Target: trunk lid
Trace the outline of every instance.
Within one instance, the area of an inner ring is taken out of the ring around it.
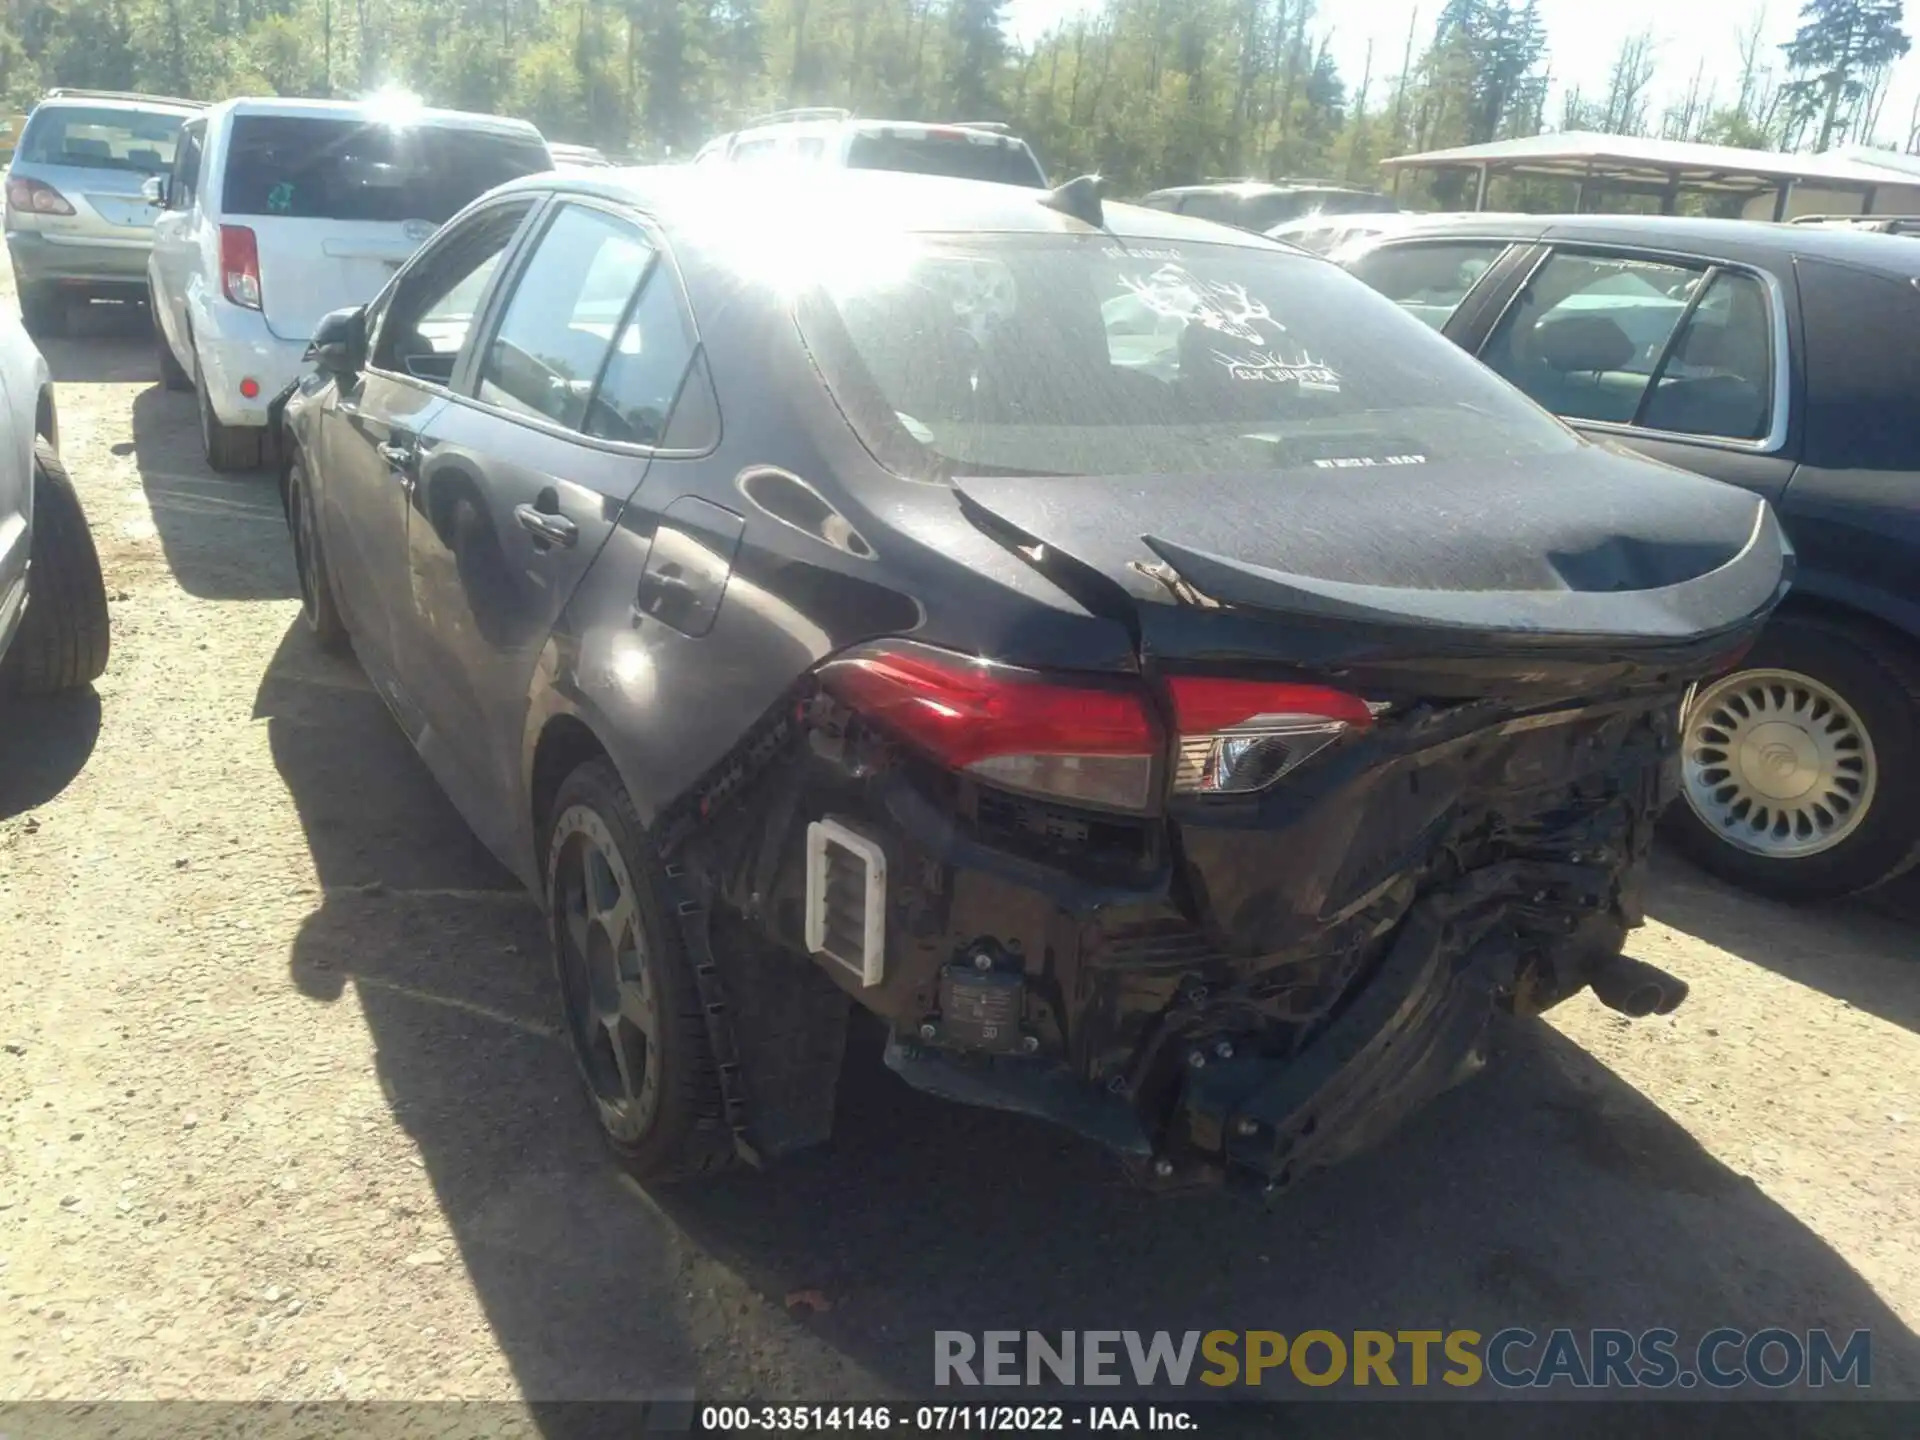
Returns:
[[[254,231],[259,255],[263,315],[270,330],[284,340],[310,340],[316,322],[334,310],[368,302],[437,227],[428,221],[380,222],[282,218],[257,216],[239,220]]]
[[[1768,504],[1750,493],[1591,445],[1547,457],[1429,463],[1414,454],[1360,467],[1176,477],[969,477],[956,480],[966,514],[1098,611],[1133,624],[1144,665],[1180,669],[1250,664],[1405,675],[1408,662],[1421,659],[1422,677],[1405,676],[1430,699],[1612,687],[1590,668],[1597,660],[1617,681],[1633,670],[1669,670],[1694,651],[1722,652],[1742,642],[1784,593],[1791,555]]]

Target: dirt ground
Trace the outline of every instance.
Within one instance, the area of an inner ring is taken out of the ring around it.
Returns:
[[[267,479],[214,477],[199,461],[191,397],[162,392],[139,317],[95,306],[77,338],[51,343],[65,452],[101,547],[113,608],[113,661],[95,693],[0,711],[0,1401],[40,1398],[873,1398],[929,1385],[934,1328],[1445,1328],[1464,1325],[1872,1328],[1875,1392],[1920,1397],[1920,888],[1879,904],[1796,911],[1721,889],[1666,857],[1635,952],[1691,981],[1693,998],[1674,1018],[1628,1023],[1583,997],[1544,1022],[1504,1028],[1492,1067],[1384,1148],[1265,1207],[1231,1195],[1155,1202],[1128,1189],[1105,1156],[1041,1124],[944,1105],[906,1091],[865,1047],[849,1057],[835,1143],[773,1175],[736,1174],[704,1190],[641,1195],[604,1160],[561,1043],[537,911],[453,816],[354,667],[322,657],[300,634],[287,538]],[[831,1308],[785,1305],[811,1289]]]

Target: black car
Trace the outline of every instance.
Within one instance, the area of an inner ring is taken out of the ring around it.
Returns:
[[[1143,196],[1141,205],[1265,233],[1276,226],[1311,216],[1333,216],[1397,212],[1400,206],[1389,196],[1375,191],[1330,182],[1286,180],[1276,182],[1228,181],[1164,188]]]
[[[496,190],[444,227],[368,308],[330,316],[314,339],[317,369],[286,406],[286,498],[309,624],[322,644],[352,648],[475,832],[545,900],[571,1040],[606,1134],[637,1175],[666,1180],[825,1136],[852,998],[889,1024],[888,1065],[928,1092],[1048,1117],[1112,1145],[1167,1184],[1241,1169],[1282,1184],[1361,1146],[1474,1065],[1496,1004],[1531,1014],[1586,986],[1629,1014],[1671,1007],[1685,987],[1621,955],[1654,816],[1666,801],[1682,692],[1732,662],[1781,595],[1786,559],[1764,501],[1589,445],[1392,305],[1325,262],[1199,221],[1100,203],[1096,181],[1033,192],[985,183],[853,172],[798,177],[691,168],[538,177]]]
[[[1738,672],[1701,688],[1688,713],[1683,795],[1668,819],[1675,841],[1708,870],[1769,895],[1816,900],[1868,888],[1906,869],[1920,850],[1920,362],[1920,249],[1905,238],[1827,228],[1673,218],[1504,216],[1421,222],[1334,257],[1588,435],[1753,491],[1771,501],[1798,555],[1793,594]]]

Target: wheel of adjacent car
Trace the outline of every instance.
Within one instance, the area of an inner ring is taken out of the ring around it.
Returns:
[[[166,336],[160,317],[160,308],[150,292],[149,305],[150,324],[154,338],[157,366],[161,383],[165,391],[184,392],[194,388],[194,377],[179,363]]]
[[[261,464],[263,427],[228,426],[220,421],[211,404],[203,371],[196,358],[193,379],[204,451],[209,465],[214,471],[226,472],[256,469]]]
[[[1763,894],[1791,900],[1828,899],[1870,888],[1905,869],[1920,842],[1915,806],[1920,788],[1920,678],[1912,658],[1866,632],[1833,620],[1788,614],[1772,621],[1740,670],[1700,688],[1682,721],[1682,799],[1667,812],[1668,832],[1691,859],[1718,876]]]
[[[57,337],[65,334],[67,328],[68,308],[66,299],[55,286],[36,284],[22,287],[18,293],[23,326],[29,335],[36,339]]]
[[[350,649],[350,637],[337,606],[325,562],[322,539],[303,461],[296,454],[289,466],[287,485],[287,517],[301,593],[303,622],[323,652],[343,655]]]
[[[725,1167],[735,1154],[695,981],[682,946],[660,866],[626,791],[610,762],[594,759],[571,772],[556,795],[545,869],[550,936],[569,1038],[602,1132],[625,1168],[644,1183],[686,1180]]]
[[[7,688],[23,693],[47,693],[84,686],[104,673],[110,650],[109,615],[101,569],[94,542],[74,486],[52,445],[37,439],[34,454],[34,492],[27,609],[12,643],[0,663],[0,681]]]

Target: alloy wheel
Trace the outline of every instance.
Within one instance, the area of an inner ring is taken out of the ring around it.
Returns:
[[[659,1110],[661,1009],[653,959],[648,952],[631,874],[604,820],[590,808],[576,805],[560,816],[554,831],[551,871],[552,920],[563,1005],[576,1054],[607,1131],[617,1139],[632,1143],[647,1132]]]
[[[1804,674],[1779,668],[1738,671],[1699,691],[1686,711],[1683,735],[1683,787],[1688,804],[1701,821],[1739,849],[1771,859],[1795,859],[1818,854],[1843,842],[1863,824],[1875,795],[1878,773],[1871,737],[1855,709],[1832,688]]]

